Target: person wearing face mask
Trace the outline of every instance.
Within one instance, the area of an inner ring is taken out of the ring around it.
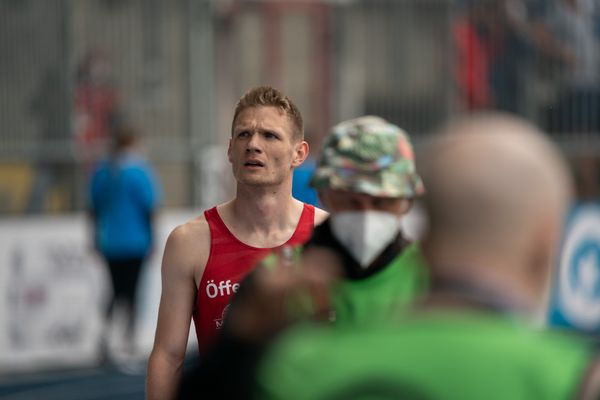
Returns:
[[[332,128],[331,133],[325,138],[311,185],[317,189],[322,204],[330,213],[330,217],[315,229],[312,237],[303,249],[303,258],[315,260],[326,259],[337,268],[343,278],[332,293],[332,312],[330,317],[337,325],[356,324],[386,319],[396,308],[407,304],[427,289],[427,276],[423,261],[417,244],[408,240],[403,233],[401,221],[411,208],[415,198],[424,192],[423,184],[416,171],[412,146],[408,135],[400,128],[378,117],[366,116],[342,122]]]

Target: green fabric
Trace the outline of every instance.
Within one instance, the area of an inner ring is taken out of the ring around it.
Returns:
[[[336,287],[333,294],[333,302],[336,318],[334,323],[338,326],[343,326],[383,321],[387,320],[401,308],[405,306],[417,296],[426,290],[428,279],[424,262],[418,246],[413,243],[408,246],[387,266],[368,278],[357,280],[345,280]]]
[[[469,313],[430,313],[403,317],[397,324],[364,325],[350,329],[338,329],[310,326],[296,328],[283,337],[265,358],[257,376],[257,396],[262,399],[384,399],[401,398],[437,400],[442,399],[483,399],[490,400],[573,399],[589,359],[588,348],[574,339],[547,332],[535,332],[503,316]],[[370,394],[361,394],[361,388]],[[375,394],[372,388],[379,388]]]
[[[387,320],[401,309],[405,307],[416,297],[424,292],[428,286],[428,277],[424,260],[417,244],[413,243],[409,245],[386,266],[376,273],[366,278],[357,280],[343,280],[334,287],[332,295],[332,302],[335,313],[335,325],[341,327]],[[272,271],[279,264],[279,254],[272,253],[262,261],[262,266]],[[292,248],[289,256],[291,264],[297,263],[301,256],[302,246]]]

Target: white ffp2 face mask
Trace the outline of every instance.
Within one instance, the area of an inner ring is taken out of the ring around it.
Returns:
[[[387,212],[370,210],[368,211],[356,211],[342,212],[331,215],[329,219],[330,226],[333,234],[336,238],[364,269],[369,266],[374,259],[392,242],[398,233],[401,227],[400,218],[395,214]]]

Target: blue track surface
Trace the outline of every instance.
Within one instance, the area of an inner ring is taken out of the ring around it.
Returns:
[[[0,399],[7,400],[100,400],[108,399],[121,400],[127,399],[131,400],[144,399],[144,390],[145,370],[135,375],[125,374],[113,368],[99,368],[91,369],[84,369],[53,371],[44,373],[22,374],[7,376],[0,376]]]

